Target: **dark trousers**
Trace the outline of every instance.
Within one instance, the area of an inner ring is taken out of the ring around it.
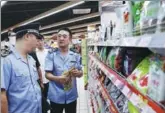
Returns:
[[[49,83],[45,83],[47,84],[44,84],[44,89],[42,93],[42,97],[43,95],[42,100],[42,113],[47,113],[47,112],[50,108],[50,106],[48,102],[47,101],[47,97],[48,91]]]
[[[48,94],[49,83],[45,83],[47,84],[44,84],[44,88],[43,95],[46,99]]]
[[[73,102],[68,104],[58,104],[53,102],[49,102],[51,103],[51,113],[63,113],[63,109],[65,109],[65,113],[76,113],[77,100]]]

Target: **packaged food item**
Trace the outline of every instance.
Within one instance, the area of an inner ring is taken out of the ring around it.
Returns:
[[[108,57],[107,58],[106,64],[110,66],[112,68],[119,72],[123,71],[122,70],[123,59],[124,55],[125,49],[118,47],[117,48],[113,48],[109,53]]]
[[[140,26],[142,34],[151,34],[156,32],[157,22],[158,19],[157,18],[158,13],[160,5],[160,1],[145,1],[143,7],[142,12],[140,18]]]
[[[165,32],[165,1],[161,1],[161,5],[159,9],[158,18],[158,27],[157,31],[160,32]]]
[[[125,3],[122,7],[118,8],[115,9],[115,11],[117,15],[117,17],[119,21],[117,21],[115,30],[115,34],[118,34],[119,32],[120,36],[128,37],[126,36],[128,36],[132,33],[133,23],[131,13],[131,5],[130,1],[125,1]]]
[[[128,107],[129,113],[140,113],[138,109],[139,108],[137,108],[130,102],[128,102]]]
[[[128,48],[125,53],[124,58],[123,74],[123,75],[127,77],[128,77],[139,63],[141,62],[143,58],[149,55],[150,51],[147,49],[135,48],[137,49],[133,48]]]
[[[103,49],[105,48],[101,48],[99,54],[99,59],[102,60]]]
[[[149,97],[150,97],[154,100],[158,102],[162,102],[165,101],[165,58],[164,56],[156,55],[152,57],[151,56],[150,61],[151,63],[149,67],[149,73],[150,77],[149,75],[148,89],[148,93]]]
[[[121,113],[123,112],[123,110],[125,103],[127,99],[126,98],[122,93],[118,98],[115,103],[117,108],[118,108]]]
[[[107,54],[106,56],[107,48],[108,47],[104,47],[102,55],[102,61],[105,62],[106,62]]]
[[[149,72],[150,60],[149,61],[150,56],[147,57],[143,60],[141,62],[135,69],[132,73],[128,78],[128,81],[132,84],[139,90],[143,93],[145,94],[147,93],[148,83],[148,76]]]
[[[108,77],[106,77],[104,82],[104,86],[107,87],[111,81],[110,80]]]
[[[145,1],[132,1],[132,8],[133,22],[133,31],[134,29],[133,35],[135,36],[140,35],[140,17],[142,10],[144,2]]]
[[[128,101],[127,98],[124,104],[122,113],[130,113],[128,109]]]
[[[71,72],[74,68],[69,69],[71,70],[65,71],[64,71],[62,75],[68,77],[69,77],[69,81],[68,82],[64,84],[64,89],[65,91],[69,91],[72,87],[72,78],[70,76]]]
[[[122,94],[120,90],[118,90],[118,88],[114,85],[112,85],[109,91],[109,93],[113,101],[115,102],[120,95]]]

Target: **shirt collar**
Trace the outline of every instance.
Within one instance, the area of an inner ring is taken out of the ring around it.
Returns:
[[[17,59],[22,59],[23,60],[22,56],[21,56],[19,52],[18,54],[18,52],[14,46],[12,44],[10,47],[12,52],[15,56]],[[29,54],[27,57],[30,58]]]

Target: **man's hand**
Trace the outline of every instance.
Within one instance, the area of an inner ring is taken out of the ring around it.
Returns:
[[[73,69],[71,72],[71,76],[74,77],[81,77],[82,75],[82,71],[80,71],[77,69]]]
[[[59,76],[58,77],[57,83],[58,82],[60,83],[63,84],[67,83],[70,79],[70,77],[66,77],[63,75]]]
[[[40,83],[42,90],[44,90],[44,84],[42,83]]]

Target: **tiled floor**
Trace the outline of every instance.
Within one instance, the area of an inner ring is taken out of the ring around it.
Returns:
[[[89,113],[88,110],[89,110],[88,105],[87,97],[87,93],[84,89],[84,82],[83,77],[79,79],[77,79],[77,85],[79,97],[77,103],[77,113]]]

